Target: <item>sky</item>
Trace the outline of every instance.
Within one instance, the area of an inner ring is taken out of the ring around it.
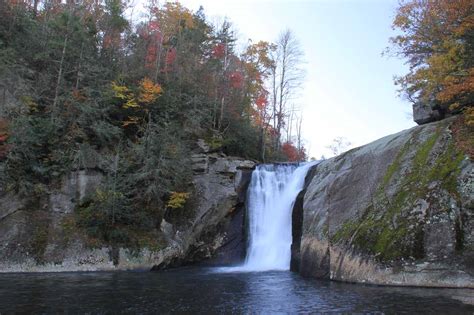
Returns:
[[[403,60],[381,55],[389,43],[389,37],[394,35],[391,25],[398,1],[386,0],[180,0],[181,4],[195,12],[202,4],[205,13],[210,21],[227,18],[234,24],[241,44],[247,43],[249,38],[255,42],[260,40],[274,41],[283,30],[290,29],[299,41],[305,56],[306,79],[298,97],[294,102],[301,109],[303,117],[302,131],[309,157],[329,157],[333,155],[327,147],[335,137],[345,137],[353,144],[347,149],[369,143],[384,136],[415,126],[411,116],[411,103],[398,96],[397,89],[393,82],[393,76],[407,73],[407,68]]]

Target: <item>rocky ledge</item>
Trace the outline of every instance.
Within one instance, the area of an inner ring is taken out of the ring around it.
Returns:
[[[94,192],[100,184],[103,176],[99,171],[90,169],[73,172],[64,178],[38,201],[33,204],[28,199],[5,193],[0,194],[0,272],[47,272],[70,271],[95,271],[141,269],[150,270],[191,263],[213,257],[216,262],[228,262],[237,261],[245,256],[244,210],[245,194],[255,162],[210,152],[202,147],[200,152],[192,156],[194,175],[194,191],[192,211],[186,222],[175,224],[168,222],[166,214],[155,234],[160,238],[162,247],[131,249],[89,244],[85,233],[74,226],[74,210],[90,194]]]

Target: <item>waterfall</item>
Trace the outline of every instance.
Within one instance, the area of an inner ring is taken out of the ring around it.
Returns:
[[[298,166],[294,164],[282,164],[260,165],[253,171],[251,180],[248,190],[247,203],[248,225],[249,239],[246,259],[243,266],[229,268],[220,268],[223,272],[236,271],[289,270],[291,257],[292,229],[292,211],[297,195],[303,188],[306,174],[314,163],[305,163]]]
[[[292,229],[292,211],[295,200],[299,192],[303,189],[306,173],[313,164],[307,163],[298,167],[292,164],[284,165],[259,165],[252,175],[248,193],[248,204],[249,243],[244,269],[257,271],[266,270],[289,270],[291,257]]]

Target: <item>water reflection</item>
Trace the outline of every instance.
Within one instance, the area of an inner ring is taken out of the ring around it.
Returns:
[[[458,294],[472,295],[473,291],[463,290],[397,288],[355,285],[303,279],[296,274],[288,272],[229,273],[215,272],[215,269],[183,268],[164,272],[150,273],[146,272],[33,274],[0,274],[0,313],[20,312],[25,313],[55,313],[59,312],[88,313],[154,313],[158,312],[203,313],[310,313],[318,312],[403,313],[440,313],[473,314],[474,306],[466,305],[449,297]]]

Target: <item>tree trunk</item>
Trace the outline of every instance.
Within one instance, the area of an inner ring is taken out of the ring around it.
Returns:
[[[83,53],[83,51],[84,43],[81,43],[81,45],[80,56],[78,65],[76,74],[76,78],[75,89],[78,90],[79,90],[80,79],[81,73],[80,73],[82,65]]]
[[[260,156],[262,163],[265,163],[265,128],[261,127],[260,130]]]
[[[69,34],[66,34],[64,39],[62,53],[60,63],[59,71],[56,84],[55,93],[52,109],[51,115],[51,119],[53,119],[57,104],[58,100],[60,87],[62,76],[64,64],[65,57],[67,48]]]

